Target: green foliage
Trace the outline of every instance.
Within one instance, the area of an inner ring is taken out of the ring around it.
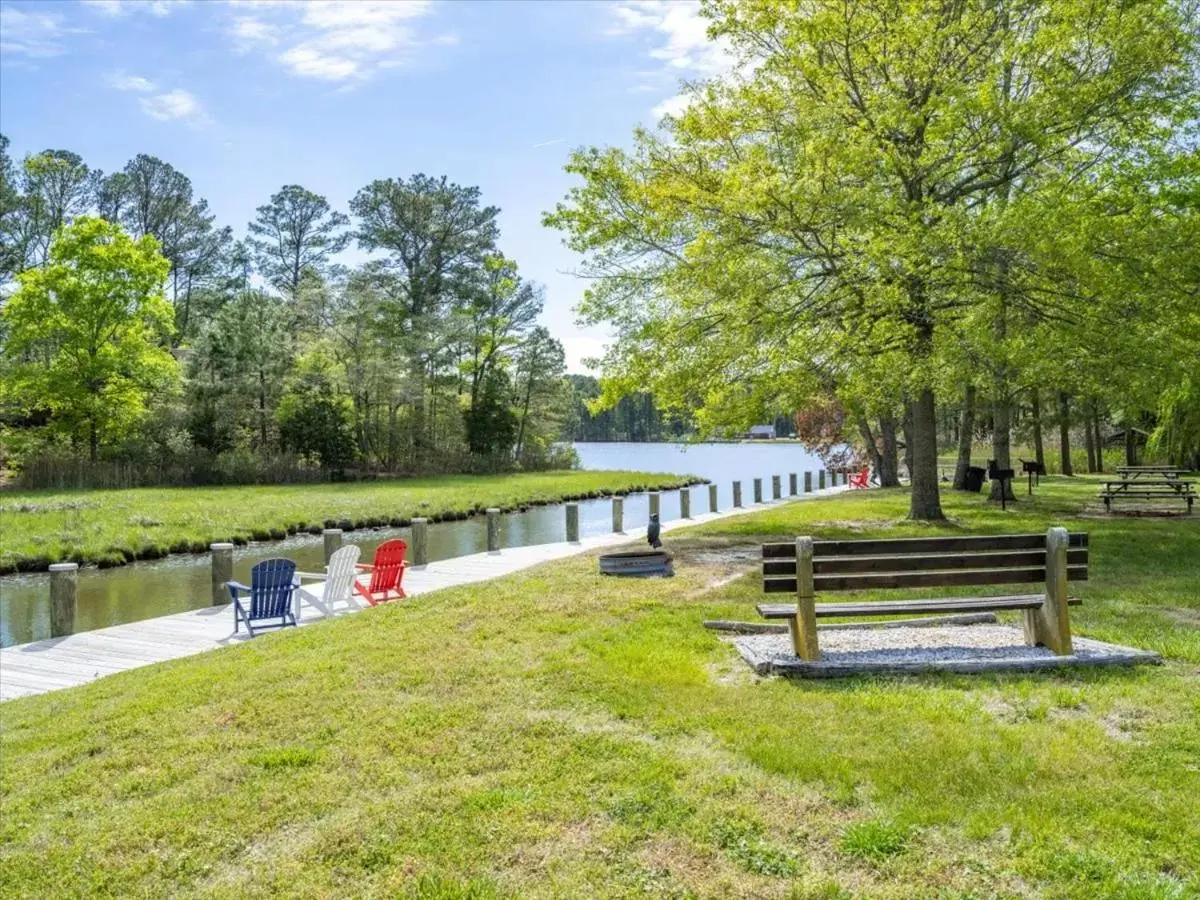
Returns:
[[[341,384],[338,369],[332,357],[320,347],[300,357],[286,384],[277,415],[283,447],[301,454],[315,457],[323,468],[336,472],[342,471],[356,459],[357,451],[351,419],[352,405]]]
[[[74,439],[86,440],[94,460],[102,443],[111,441],[145,417],[152,394],[171,389],[178,377],[178,364],[161,343],[171,331],[171,311],[160,290],[168,268],[153,238],[132,239],[118,227],[96,218],[84,217],[58,231],[46,265],[20,274],[19,287],[2,312],[9,336],[4,351],[13,365],[4,394],[28,414],[50,413],[52,426]]]
[[[344,230],[350,221],[344,214],[332,210],[325,198],[298,185],[287,185],[274,194],[266,205],[258,207],[255,220],[249,224],[248,246],[255,253],[259,270],[270,283],[293,300],[297,299],[304,272],[310,268],[320,273],[327,267],[329,257],[343,250],[352,237]]]
[[[518,419],[511,407],[511,386],[507,374],[502,370],[492,370],[484,379],[476,401],[464,414],[468,445],[472,453],[485,457],[491,457],[508,454],[512,449],[516,440],[518,425]]]
[[[733,46],[735,72],[691,89],[691,105],[656,132],[637,131],[631,148],[577,151],[566,168],[583,180],[545,220],[563,231],[596,280],[582,307],[588,320],[612,324],[618,335],[605,361],[605,402],[647,388],[666,409],[696,409],[699,428],[743,427],[777,409],[802,409],[820,395],[837,392],[847,406],[901,415],[897,403],[908,402],[914,517],[938,518],[934,393],[978,376],[981,365],[999,374],[1001,395],[1009,390],[1007,371],[1031,359],[1088,356],[1117,347],[1101,364],[1111,366],[1145,352],[1155,316],[1142,303],[1116,317],[1121,295],[1108,288],[1099,303],[1100,273],[1113,248],[1091,240],[1103,211],[1123,210],[1128,186],[1147,183],[1154,171],[1141,163],[1169,152],[1178,128],[1196,117],[1194,35],[1181,6],[1168,0],[1099,8],[1088,2],[967,3],[942,6],[832,0],[800,5],[739,0],[715,0],[705,6],[711,33]],[[1130,215],[1116,215],[1105,234],[1131,233],[1142,243],[1154,230],[1145,202]],[[1121,343],[1098,335],[1130,316],[1147,324]]]
[[[891,822],[874,820],[853,823],[847,828],[839,846],[841,852],[849,857],[876,862],[904,851],[908,845],[911,829]]]

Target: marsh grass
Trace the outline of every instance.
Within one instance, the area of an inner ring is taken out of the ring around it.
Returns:
[[[407,525],[411,517],[460,518],[492,506],[506,509],[632,490],[668,488],[684,483],[680,476],[631,472],[569,471],[487,476],[454,476],[347,483],[196,488],[150,488],[72,492],[46,491],[0,492],[0,574],[17,570],[40,570],[61,559],[110,566],[144,558],[155,559],[171,553],[206,552],[211,542],[280,539],[301,530],[318,531],[323,527],[357,528]]]
[[[879,491],[787,505],[669,535],[679,574],[674,579],[604,579],[588,555],[211,653],[106,678],[84,687],[0,706],[0,896],[409,897],[436,898],[648,896],[1184,898],[1200,894],[1200,519],[1088,518],[1095,484],[1051,478],[1035,498],[1004,514],[978,496],[948,495],[949,524],[936,527],[905,522],[903,491]],[[698,625],[705,618],[753,619],[760,579],[754,562],[722,563],[722,552],[780,536],[1040,531],[1052,523],[1092,532],[1092,580],[1076,585],[1085,605],[1071,611],[1077,632],[1159,651],[1164,666],[1048,674],[849,679],[823,683],[755,678],[724,641]]]

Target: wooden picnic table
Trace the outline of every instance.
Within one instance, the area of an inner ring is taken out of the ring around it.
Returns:
[[[1191,513],[1196,495],[1193,482],[1185,481],[1178,477],[1179,470],[1170,470],[1170,474],[1164,474],[1161,470],[1168,467],[1137,467],[1146,478],[1139,478],[1135,475],[1123,476],[1121,481],[1106,481],[1100,495],[1107,511],[1111,511],[1112,500],[1126,499],[1130,500],[1172,499],[1176,498],[1184,500],[1187,506],[1187,513]],[[1159,472],[1145,472],[1150,468],[1158,468]],[[1136,467],[1120,467],[1127,469]]]
[[[1173,481],[1177,480],[1188,470],[1182,467],[1172,466],[1116,466],[1116,472],[1122,479],[1131,481],[1146,477],[1158,476]]]

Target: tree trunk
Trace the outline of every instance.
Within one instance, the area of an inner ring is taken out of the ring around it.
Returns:
[[[1131,466],[1137,466],[1137,461],[1136,442],[1135,433],[1132,426],[1126,423],[1125,432],[1125,443],[1126,465]]]
[[[1104,468],[1103,452],[1104,442],[1100,425],[1100,419],[1097,405],[1093,404],[1092,411],[1092,423],[1096,453],[1096,471],[1103,474]]]
[[[900,424],[901,429],[905,437],[904,456],[904,463],[906,472],[911,481],[913,467],[912,456],[912,444],[913,414],[912,409],[913,403],[909,400],[905,400],[905,411]]]
[[[974,384],[968,384],[965,388],[958,429],[958,454],[953,483],[953,488],[961,490],[965,489],[967,471],[971,463],[972,442],[975,424],[975,402],[976,388]]]
[[[1044,467],[1045,463],[1039,388],[1034,387],[1032,391],[1031,398],[1033,435],[1035,455],[1035,460],[1039,465]]]
[[[993,456],[997,467],[1001,469],[1011,469],[1011,432],[1010,425],[1011,405],[1003,375],[997,382],[997,396],[993,403]],[[1006,500],[1011,501],[1016,500],[1012,487],[1012,480],[1004,481],[993,479],[990,486],[989,500],[1000,500],[1002,489]]]
[[[91,419],[89,425],[89,459],[93,463],[98,462],[98,431],[95,419]]]
[[[879,417],[879,428],[881,441],[880,456],[881,465],[878,474],[880,487],[895,487],[900,486],[897,435],[897,423],[895,417],[889,415]]]
[[[868,421],[864,415],[857,416],[857,425],[861,436],[864,442],[871,466],[878,475],[882,469],[881,457],[875,436],[872,432]]]
[[[908,453],[910,457],[911,488],[910,519],[919,520],[943,520],[944,516],[940,504],[937,461],[936,406],[934,394],[931,388],[925,388],[919,394],[915,402],[911,406],[911,426],[908,433]]]
[[[1085,445],[1087,457],[1087,470],[1089,474],[1097,472],[1096,461],[1096,451],[1091,419],[1089,413],[1085,412],[1083,419]]]
[[[1061,473],[1066,476],[1073,476],[1073,468],[1071,460],[1070,439],[1069,435],[1070,423],[1070,402],[1066,391],[1059,391],[1058,395],[1059,415],[1060,441]]]

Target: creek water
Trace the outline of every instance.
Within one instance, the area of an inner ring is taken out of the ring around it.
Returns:
[[[582,469],[663,472],[703,477],[718,485],[718,505],[725,510],[732,502],[732,481],[741,480],[744,505],[753,503],[753,478],[763,478],[764,498],[770,498],[771,475],[781,474],[786,495],[788,473],[821,469],[820,461],[797,443],[763,441],[746,443],[576,443]],[[180,555],[109,569],[82,568],[78,577],[76,631],[85,631],[198,608],[211,604],[211,565],[209,555]],[[0,577],[0,646],[19,644],[50,637],[49,576],[46,572]],[[246,545],[235,549],[234,578],[248,583],[251,566],[275,555],[294,559],[301,571],[321,571],[324,563],[322,537],[300,533],[285,540]],[[501,516],[500,547],[524,546],[565,540],[565,515],[561,505],[550,505]],[[466,520],[431,524],[428,533],[431,562],[486,551],[486,519],[481,516]],[[599,535],[611,531],[611,499],[580,501],[580,535]],[[409,538],[409,528],[347,531],[345,541],[362,547],[362,560],[369,561],[377,544],[394,537]],[[643,526],[648,518],[648,495],[636,494],[624,498],[624,521],[628,528]],[[667,522],[680,517],[679,491],[662,492],[660,520]],[[692,513],[709,512],[707,489],[699,486],[692,491]]]

